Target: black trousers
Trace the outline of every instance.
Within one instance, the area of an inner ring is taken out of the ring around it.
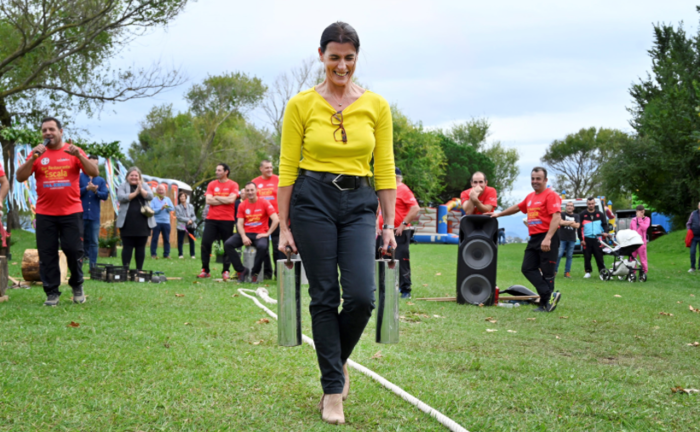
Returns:
[[[344,384],[343,365],[351,354],[370,318],[375,302],[375,217],[378,204],[377,195],[371,187],[342,191],[330,184],[304,176],[299,176],[294,186],[290,204],[291,229],[309,280],[310,309],[314,342],[321,373],[321,383],[325,394],[341,394]],[[341,284],[343,304],[342,311],[338,311],[341,301]],[[340,269],[340,283],[337,275]]]
[[[183,251],[184,241],[186,237],[189,241],[190,256],[193,257],[195,256],[195,240],[190,237],[187,230],[178,230],[177,233],[178,248],[178,252],[179,256],[183,256]]]
[[[266,256],[269,261],[269,241],[268,237],[265,237],[258,239],[253,238],[258,234],[249,234],[248,236],[251,240],[256,250],[256,253],[253,267],[251,270],[252,274],[257,275],[260,271]],[[236,272],[242,272],[244,269],[241,259],[236,251],[236,249],[243,246],[242,238],[240,234],[236,233],[225,242],[224,247],[226,254],[229,258],[233,267]]]
[[[274,263],[274,267],[272,264],[270,259],[269,254],[266,254],[264,263],[265,265],[265,278],[271,279],[273,274],[273,267],[275,276],[277,273],[277,261],[281,260],[286,258],[286,255],[278,250],[280,230],[279,225],[275,231],[271,234],[270,239],[272,243],[272,255]]]
[[[71,287],[76,288],[83,284],[82,262],[84,253],[83,247],[83,233],[84,225],[82,212],[63,216],[36,215],[36,241],[40,264],[40,275],[46,296],[53,294],[61,295],[59,288],[61,283],[59,260],[59,245],[66,257],[69,271],[71,275],[68,282]]]
[[[602,249],[599,243],[597,238],[591,238],[585,237],[586,245],[584,249],[584,263],[585,273],[592,273],[591,256],[593,255],[595,259],[599,272],[605,268],[604,259]]]
[[[145,250],[148,240],[148,236],[122,236],[122,253],[121,257],[123,266],[129,267],[132,259],[132,255],[135,255],[136,269],[143,270],[143,266],[145,259]]]
[[[526,248],[521,270],[524,275],[536,289],[540,297],[540,305],[547,305],[554,290],[555,271],[558,259],[559,239],[558,233],[554,234],[551,240],[551,246],[550,251],[546,252],[541,250],[541,244],[547,233],[542,233],[531,236]]]
[[[413,230],[404,230],[401,236],[396,237],[397,246],[395,253],[395,257],[399,264],[399,272],[400,290],[402,293],[406,292],[411,293],[411,276],[410,259],[409,246]]]
[[[201,253],[202,267],[205,272],[210,273],[210,257],[213,241],[220,240],[225,243],[233,234],[233,230],[235,223],[234,221],[211,220],[207,219],[201,241]],[[230,270],[230,260],[229,258],[225,253],[222,273]]]

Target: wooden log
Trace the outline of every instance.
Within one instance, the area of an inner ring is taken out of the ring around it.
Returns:
[[[39,267],[39,258],[37,249],[27,249],[24,253],[21,268],[24,281],[41,281]],[[61,277],[61,285],[67,284],[68,278],[68,271],[67,260],[63,252],[59,250],[59,265]]]
[[[4,297],[6,291],[8,287],[8,277],[9,279],[7,256],[0,256],[0,297]]]

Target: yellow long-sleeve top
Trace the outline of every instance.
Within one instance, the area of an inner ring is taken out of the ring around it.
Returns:
[[[337,112],[313,87],[290,98],[286,108],[282,127],[279,187],[294,185],[300,168],[315,171],[358,176],[371,176],[370,162],[374,154],[375,190],[396,189],[396,182],[393,149],[393,130],[390,106],[384,98],[368,90],[354,102],[343,110],[343,123],[347,137],[347,143],[334,141],[334,131],[339,127],[331,123],[331,116]],[[341,131],[335,135],[340,139]]]

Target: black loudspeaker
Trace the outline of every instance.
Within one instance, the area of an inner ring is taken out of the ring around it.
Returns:
[[[457,275],[457,302],[461,304],[467,303],[477,305],[482,304],[486,306],[494,305],[495,297],[497,265],[498,227],[497,219],[484,215],[467,215],[462,218],[460,222]]]

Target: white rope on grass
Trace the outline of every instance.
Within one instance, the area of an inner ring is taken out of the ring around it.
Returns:
[[[376,373],[352,360],[348,359],[348,365],[354,369],[368,376],[396,394],[406,401],[437,420],[440,423],[451,431],[456,432],[470,432],[450,418],[440,412]],[[260,287],[256,290],[246,289],[237,289],[241,294],[253,300],[257,306],[264,310],[270,316],[277,320],[277,315],[261,303],[256,296],[246,293],[252,293],[256,294],[266,302],[272,304],[277,304],[276,300],[271,298],[265,288]],[[315,349],[315,345],[312,339],[307,336],[302,334],[302,340]]]

